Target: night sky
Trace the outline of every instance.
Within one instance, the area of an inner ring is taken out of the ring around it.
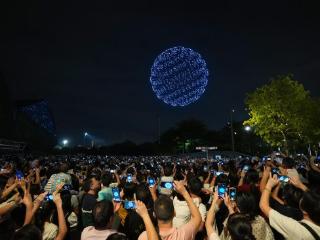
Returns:
[[[157,139],[157,114],[161,119],[161,130],[163,131],[182,119],[195,118],[202,120],[212,129],[223,127],[229,119],[229,111],[234,107],[236,111],[235,116],[237,120],[245,118],[244,101],[246,93],[268,82],[270,78],[280,74],[292,73],[314,96],[320,96],[320,80],[319,76],[320,62],[320,15],[317,6],[307,1],[278,1],[261,3],[263,1],[219,1],[210,4],[202,1],[172,3],[174,1],[154,1],[120,2],[113,4],[109,1],[42,1],[38,3],[27,1],[16,3],[10,1],[9,6],[1,2],[0,69],[8,84],[13,100],[34,99],[47,99],[54,114],[58,138],[68,137],[75,144],[81,143],[84,130],[108,143],[130,139],[138,143]],[[153,93],[149,81],[150,69],[156,56],[164,50],[177,45],[189,47],[200,53],[207,62],[210,76],[206,91],[199,101],[187,107],[181,108],[173,108],[158,100]]]

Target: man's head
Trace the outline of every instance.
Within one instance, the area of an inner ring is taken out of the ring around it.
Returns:
[[[173,174],[173,166],[168,164],[163,167],[164,176],[172,176]]]
[[[112,181],[112,175],[110,173],[106,173],[102,176],[101,180],[101,184],[102,183],[104,187],[109,187],[109,186]]]
[[[173,203],[173,201],[167,196],[162,195],[155,201],[154,208],[155,214],[158,220],[165,222],[171,222],[175,214]]]
[[[67,163],[62,163],[64,164],[61,164],[60,168],[60,172],[67,173],[69,169],[69,167]]]
[[[100,187],[100,181],[95,177],[91,177],[91,178],[85,181],[83,185],[83,189],[87,194],[90,190],[95,192],[96,194],[99,191]]]
[[[107,228],[110,221],[111,220],[114,213],[114,207],[112,202],[111,201],[103,200],[104,201],[97,202],[93,210],[93,213],[94,227],[99,230],[100,229],[105,229]]]
[[[199,196],[201,194],[202,184],[198,177],[195,177],[191,178],[188,182],[188,188],[192,194]]]
[[[305,215],[307,214],[308,216],[315,224],[320,225],[320,196],[318,193],[310,191],[306,191],[308,192],[304,192],[303,196],[300,202],[300,208],[303,212],[304,216]]]
[[[291,169],[294,168],[295,164],[294,160],[292,158],[288,157],[287,157],[282,160],[282,164],[283,168],[287,169]]]

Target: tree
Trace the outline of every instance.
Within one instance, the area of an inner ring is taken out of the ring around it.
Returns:
[[[265,85],[251,93],[249,93],[245,101],[249,112],[250,119],[244,122],[244,125],[248,125],[252,126],[256,134],[262,137],[264,141],[273,146],[283,147],[287,151],[289,147],[293,147],[293,143],[297,140],[306,144],[319,140],[319,132],[320,126],[317,113],[319,114],[319,105],[317,105],[317,101],[311,97],[309,92],[305,90],[303,85],[293,79],[291,75],[287,75],[283,76],[279,76],[274,79],[272,79],[270,83]]]

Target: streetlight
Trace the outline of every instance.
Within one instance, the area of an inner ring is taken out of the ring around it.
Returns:
[[[89,134],[88,132],[84,132],[83,143],[84,147],[86,144],[86,137],[90,135]]]
[[[244,129],[245,131],[250,132],[251,131],[251,127],[249,126],[245,126]]]
[[[249,147],[249,151],[250,155],[252,150],[251,149],[251,141],[250,134],[248,133],[250,133],[252,129],[251,126],[248,125],[244,127],[244,129],[248,134],[248,139]]]
[[[64,146],[68,145],[69,141],[66,139],[65,138],[62,142],[63,146],[66,147]]]

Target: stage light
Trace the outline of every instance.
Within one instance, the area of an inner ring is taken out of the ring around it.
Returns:
[[[151,70],[150,82],[153,90],[158,98],[167,104],[174,106],[186,106],[198,100],[205,91],[205,87],[207,86],[209,73],[207,68],[206,63],[199,53],[196,52],[189,48],[178,46],[166,50],[159,55],[155,60]]]
[[[86,132],[85,131],[84,136],[87,136],[90,135]]]

